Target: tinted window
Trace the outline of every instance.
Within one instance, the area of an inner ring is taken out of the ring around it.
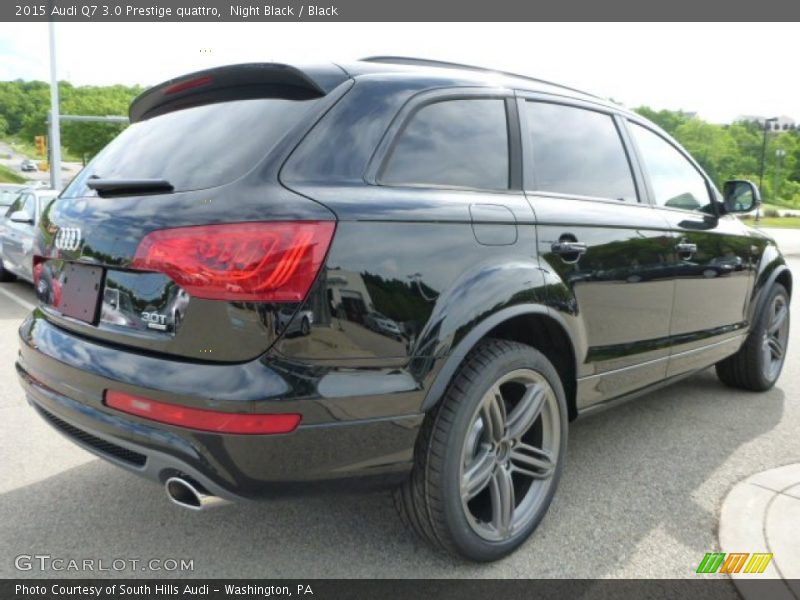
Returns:
[[[536,102],[526,102],[526,115],[533,153],[533,164],[536,190],[630,201],[637,200],[632,174],[622,141],[613,119],[610,115],[568,106]]]
[[[398,138],[381,177],[383,184],[422,184],[496,190],[507,189],[509,181],[509,155],[505,103],[500,99],[464,99],[437,102],[423,107],[415,113]]]
[[[73,180],[64,193],[63,197],[76,197],[89,193],[84,183],[88,177],[95,176],[104,179],[166,179],[179,191],[209,188],[227,183],[243,175],[256,165],[293,126],[303,118],[316,100],[255,99],[212,104],[179,110],[131,125],[116,138]]]
[[[709,210],[710,198],[705,179],[691,163],[672,145],[659,135],[639,125],[631,123],[631,132],[638,147],[654,193],[656,205],[689,210]]]

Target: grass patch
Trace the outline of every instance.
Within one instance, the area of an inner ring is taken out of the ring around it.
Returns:
[[[0,164],[0,182],[5,183],[25,183],[26,179],[5,166]]]
[[[747,224],[751,226],[757,226],[760,228],[787,228],[800,229],[800,217],[781,217],[777,218],[771,217],[765,217],[756,222],[753,218],[742,220]]]

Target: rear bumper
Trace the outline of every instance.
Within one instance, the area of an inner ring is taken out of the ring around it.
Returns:
[[[212,493],[227,499],[255,498],[347,483],[348,488],[354,479],[367,484],[400,482],[411,467],[414,443],[423,416],[410,409],[422,403],[421,392],[411,390],[377,396],[363,395],[324,397],[318,390],[331,387],[320,383],[332,374],[323,368],[266,357],[248,363],[219,365],[184,362],[127,351],[74,336],[47,321],[38,310],[20,326],[20,352],[16,370],[29,401],[44,419],[78,445],[131,472],[161,482],[178,473],[191,477]],[[288,435],[236,435],[211,433],[170,426],[120,413],[103,405],[103,394],[108,388],[200,408],[237,412],[298,412],[304,416],[300,427]]]

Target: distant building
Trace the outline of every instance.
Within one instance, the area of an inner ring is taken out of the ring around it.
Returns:
[[[796,129],[798,126],[795,120],[787,116],[779,116],[777,120],[769,123],[770,130],[775,131],[786,131]],[[734,121],[739,122],[754,122],[759,124],[763,128],[766,118],[765,116],[751,115],[741,115]]]

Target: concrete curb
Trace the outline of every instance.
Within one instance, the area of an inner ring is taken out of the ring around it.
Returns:
[[[790,600],[800,600],[800,519],[800,462],[758,473],[735,485],[723,502],[720,517],[719,533],[720,549],[726,553],[773,553],[773,558],[762,574],[732,573],[731,578],[745,600],[763,600],[764,587],[756,585],[756,581],[768,578],[782,580],[783,586],[774,586],[774,595],[770,594],[770,598]]]

